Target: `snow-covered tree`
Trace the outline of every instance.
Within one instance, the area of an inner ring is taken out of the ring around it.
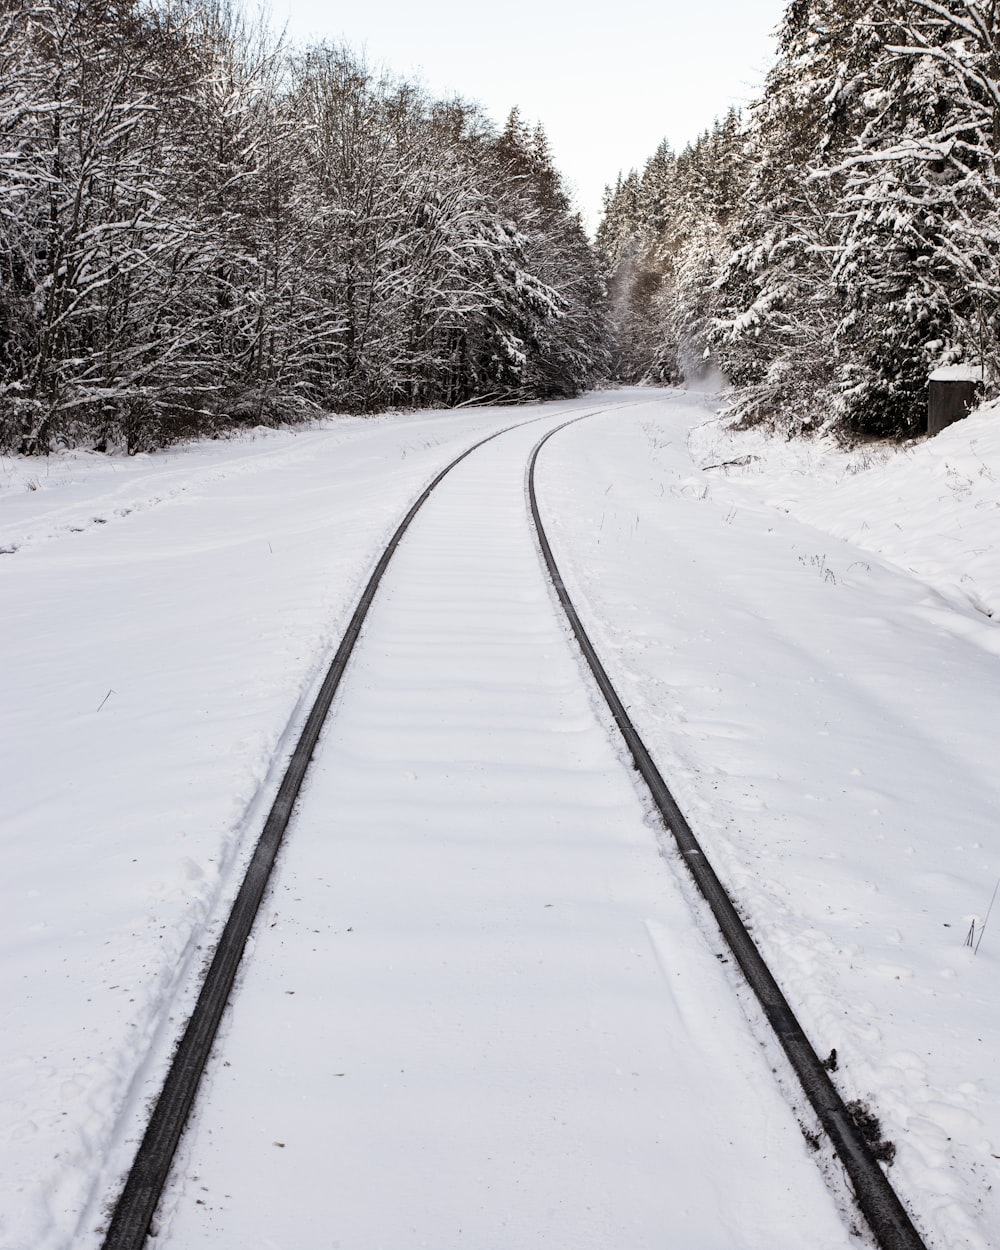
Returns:
[[[722,268],[714,340],[721,369],[737,388],[735,412],[744,421],[770,420],[791,432],[816,430],[832,418],[837,390],[837,328],[842,316],[842,301],[833,278],[840,246],[839,182],[831,177],[816,178],[816,171],[842,152],[855,132],[858,104],[869,82],[872,53],[879,40],[878,20],[872,6],[859,0],[797,0],[788,7],[780,34],[778,59],[767,79],[764,95],[751,111],[745,138],[745,184],[729,225],[730,254]]]
[[[847,305],[840,336],[844,349],[841,403],[850,427],[873,433],[913,432],[923,425],[926,376],[935,365],[966,361],[984,365],[993,382],[1000,381],[996,349],[1000,318],[1000,209],[997,174],[1000,86],[995,5],[974,0],[891,0],[882,24],[884,43],[877,56],[871,86],[864,99],[865,120],[834,172],[842,179],[842,241],[836,276]]]
[[[998,301],[997,110],[998,73],[993,5],[975,0],[796,0],[787,9],[778,60],[750,125],[751,177],[732,231],[733,250],[721,283],[724,306],[716,336],[723,367],[739,388],[736,409],[746,420],[771,419],[792,431],[831,426],[856,434],[907,434],[923,428],[927,374],[935,365],[960,360],[982,362],[993,377]]]
[[[740,184],[741,133],[739,115],[732,111],[678,156],[664,142],[639,174],[634,173],[607,193],[605,215],[596,238],[607,265],[614,334],[613,373],[624,380],[669,383],[702,373],[710,363],[713,349],[710,334],[716,311],[715,283],[719,268],[728,254],[726,228]]]
[[[604,354],[603,287],[593,253],[564,195],[542,131],[516,125],[499,135],[474,105],[433,100],[413,84],[373,72],[343,47],[286,51],[229,0],[10,0],[0,7],[0,446],[42,452],[60,441],[144,449],[198,428],[287,417],[318,406],[368,411],[399,404],[460,403],[484,394],[512,398],[574,392],[599,373]]]
[[[527,307],[517,314],[519,336],[533,347],[527,355],[522,385],[531,393],[548,396],[573,395],[606,373],[608,327],[605,314],[605,289],[596,258],[552,160],[548,140],[540,123],[529,132],[514,110],[495,148],[500,168],[499,185],[505,188],[500,206],[517,225],[522,239],[522,265],[542,284]],[[523,289],[524,278],[517,278],[513,290]]]
[[[156,107],[164,86],[161,49],[137,4],[122,3],[111,14],[104,0],[41,4],[23,0],[7,9],[8,39],[0,96],[16,102],[16,109],[5,108],[5,151],[0,163],[0,179],[9,209],[3,216],[10,299],[24,314],[15,354],[6,343],[2,400],[10,439],[30,450],[46,446],[51,434],[70,436],[87,410],[105,406],[136,371],[137,347],[130,339],[127,289],[133,275],[145,266],[149,253],[165,246],[150,168],[156,144]],[[112,42],[104,37],[112,19],[118,33]]]

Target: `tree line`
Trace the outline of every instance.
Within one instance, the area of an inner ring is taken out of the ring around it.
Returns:
[[[559,181],[541,128],[528,128],[514,112],[501,132],[468,101],[431,99],[419,86],[372,69],[343,47],[287,48],[225,0],[1,0],[0,5],[0,448],[36,454],[64,444],[146,451],[178,437],[235,424],[287,420],[323,409],[357,411],[570,395],[591,384],[605,369],[604,287],[596,257]]]
[[[666,145],[608,193],[598,239],[609,277],[613,312],[613,369],[620,379],[672,381],[715,367],[734,383],[734,415],[746,423],[769,421],[790,434],[831,429],[849,436],[906,436],[922,429],[928,372],[941,365],[965,364],[982,369],[988,388],[1000,385],[1000,34],[995,0],[790,0],[779,33],[777,61],[745,121],[732,112],[678,156]]]

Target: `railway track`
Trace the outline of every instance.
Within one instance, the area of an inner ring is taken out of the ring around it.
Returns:
[[[419,777],[403,766],[413,755],[425,759],[435,740],[435,725],[422,724],[425,714],[420,711],[420,696],[426,698],[430,689],[447,691],[444,708],[435,713],[440,722],[437,755],[432,750],[428,766],[436,775],[428,811],[445,825],[449,824],[440,793],[447,793],[449,756],[455,756],[457,726],[481,693],[485,721],[471,715],[475,733],[490,739],[489,751],[471,747],[474,760],[495,765],[497,761],[486,758],[498,749],[496,739],[500,738],[501,763],[494,782],[482,768],[488,804],[495,810],[501,827],[519,819],[528,800],[520,794],[508,795],[503,789],[513,776],[531,774],[533,750],[542,754],[544,741],[566,739],[565,724],[578,728],[587,720],[589,695],[580,689],[567,693],[569,681],[580,687],[579,679],[574,672],[557,691],[555,713],[547,707],[551,692],[542,689],[539,704],[532,689],[532,680],[544,688],[548,665],[574,668],[566,655],[555,656],[561,646],[560,629],[545,601],[548,592],[535,572],[535,590],[525,591],[524,561],[535,561],[533,548],[536,534],[548,573],[580,649],[662,820],[665,832],[674,840],[801,1083],[804,1092],[850,1178],[850,1185],[877,1243],[883,1250],[917,1250],[924,1245],[804,1034],[625,712],[595,652],[563,584],[544,530],[544,523],[534,487],[534,466],[544,445],[562,426],[549,429],[540,440],[522,426],[493,435],[469,448],[432,481],[404,518],[377,564],[333,661],[281,785],[204,983],[194,1014],[183,1035],[104,1240],[104,1250],[140,1250],[161,1198],[204,1071],[205,1072],[249,936],[269,888],[271,872],[321,733],[363,629],[366,631],[365,644],[352,662],[352,680],[346,684],[368,692],[362,702],[362,712],[334,717],[319,763],[323,776],[311,783],[307,811],[314,810],[319,798],[350,788],[352,768],[362,774],[362,783],[353,778],[356,792],[353,807],[348,810],[355,822],[368,807],[376,810],[368,822],[368,842],[378,841],[381,830],[399,822],[401,811],[417,800],[412,788]],[[413,851],[393,842],[392,858],[400,862],[401,886],[405,891],[416,873],[422,886],[436,901],[429,914],[432,917],[457,907],[456,899],[442,893],[440,880],[427,878],[421,855],[432,852],[431,857],[443,870],[440,876],[451,875],[474,893],[478,886],[475,871],[494,868],[500,881],[505,856],[511,854],[510,846],[500,843],[474,869],[469,862],[471,852],[467,846],[457,856],[451,844],[457,840],[457,833],[444,841],[417,823],[420,853],[412,860]],[[544,903],[532,895],[541,881],[553,892],[560,877],[569,872],[572,877],[577,862],[573,856],[594,856],[594,845],[581,846],[571,840],[557,847],[558,854],[543,856],[544,863],[537,862],[537,854],[516,833],[508,837],[523,862],[512,875],[512,882],[530,902],[528,912],[504,917],[504,924],[521,927],[540,923],[535,913],[560,910],[559,902]],[[606,792],[628,790],[632,783],[626,776],[611,780],[613,770],[623,773],[616,760],[608,764],[602,755],[599,764],[592,758],[600,749],[595,743],[602,735],[598,721],[587,725],[585,736],[582,729],[573,729],[586,742],[570,788],[582,787],[590,796],[585,806],[595,809],[597,821],[606,820],[613,828],[625,819],[621,813],[628,804],[627,795],[606,806]],[[282,970],[269,976],[270,988],[262,991],[264,1000],[270,1003],[264,1014],[273,1016],[275,984],[293,976],[316,954],[315,930],[329,929],[329,914],[348,916],[357,905],[349,892],[337,894],[338,887],[331,884],[331,895],[339,898],[339,907],[313,915],[313,923],[297,925],[301,931],[293,942],[291,934],[284,940],[295,952],[294,958],[276,964]],[[352,1064],[362,1064],[366,1044],[370,1042],[373,1019],[363,1015],[350,1046],[345,1043],[344,1072],[333,1073],[329,1107],[345,1105],[344,1124],[357,1123],[371,1105],[372,1087],[342,1098],[342,1091],[349,1087]],[[218,1201],[211,1183],[202,1188],[209,1197],[189,1200],[186,1211],[180,1213],[176,1245],[193,1246],[201,1236],[205,1245],[224,1245],[219,1239],[221,1216],[211,1204]],[[493,981],[503,987],[524,955],[503,957],[496,952],[504,944],[503,925],[494,916],[485,936],[479,935],[479,966],[494,967]],[[410,1049],[428,1058],[432,1040],[443,1041],[422,1007],[412,1005],[413,1019],[423,1022],[413,1026]],[[360,864],[363,876],[385,871],[388,863],[383,857],[374,866],[368,858],[371,853],[367,842],[348,836],[349,864],[355,868]],[[673,958],[661,935],[680,923],[672,912],[669,925],[663,918],[651,921],[653,947],[660,964],[658,977],[668,972],[666,965]],[[602,855],[637,855],[634,830],[627,835],[616,834],[607,846],[600,829],[592,835]],[[538,1153],[549,1158],[559,1147],[559,1141],[551,1141],[525,1108],[521,1108],[522,1134],[539,1139]],[[230,1109],[253,1098],[262,1082],[255,1077],[221,1094],[223,1107]],[[379,743],[374,754],[390,755],[389,777],[377,775],[362,750],[360,756],[352,743],[368,739]],[[485,584],[492,578],[494,589],[487,593],[488,602],[474,608],[474,594],[463,597],[463,582],[474,591],[485,549],[489,547]],[[287,870],[303,880],[326,879],[326,874],[339,870],[336,862],[322,858],[309,869],[283,864],[283,876]],[[227,1185],[210,1149],[203,1167],[199,1145],[185,1163],[186,1176],[216,1171],[220,1184]],[[238,1163],[254,1177],[267,1170],[287,1145],[277,1137],[271,1139],[258,1166]],[[390,691],[393,683],[407,695],[408,687],[418,686],[416,704],[395,704],[392,711],[380,702],[380,691]],[[398,1169],[406,1169],[403,1161],[420,1151],[419,1139],[402,1130],[398,1124],[393,1129],[399,1140]],[[558,976],[543,978],[543,991],[556,995],[563,983],[571,984],[579,962],[572,957]],[[469,1001],[478,1002],[481,992],[476,989],[475,962],[456,973],[456,985],[463,986]],[[316,1072],[330,1067],[328,1056],[289,1060],[288,1070]],[[475,780],[461,767],[462,750],[451,764],[460,775],[458,786],[462,805],[469,802],[468,787]],[[433,496],[432,514],[420,523],[425,527],[397,554],[404,536]],[[523,1228],[503,1235],[497,1232],[489,1244],[526,1244],[531,1231]],[[567,942],[567,933],[537,931],[532,939],[540,951],[553,939],[558,947]],[[469,534],[456,533],[456,519],[480,513],[482,525]],[[425,666],[446,662],[437,678],[422,684],[411,676]],[[534,532],[525,518],[521,493],[523,466],[528,463],[528,497]],[[391,787],[406,792],[387,811],[380,808],[378,796]],[[305,829],[297,829],[296,855],[300,844],[323,845],[325,855],[329,853],[330,839],[306,837]],[[603,879],[600,871],[589,886],[588,907],[596,909]],[[616,991],[612,987],[589,991],[602,1011]],[[674,1244],[685,1244],[675,1211],[666,1230]],[[383,622],[373,621],[370,628],[365,621],[385,597],[390,599]],[[373,1131],[371,1151],[383,1150],[386,1139],[385,1125]],[[409,634],[416,633],[424,642],[422,656],[409,655]],[[510,599],[529,598],[524,612],[504,615]],[[215,1064],[210,1101],[228,1078]],[[433,978],[433,994],[440,997],[449,983],[447,972]],[[308,1228],[280,1244],[322,1244],[311,1242]],[[334,960],[336,974],[345,977],[341,940],[331,945],[339,950]],[[589,1245],[580,1236],[557,1235],[558,1244]],[[591,955],[596,963],[606,956],[602,954],[608,935],[601,936]],[[508,519],[494,532],[490,530],[491,508]],[[449,477],[448,492],[454,502],[450,505],[435,489]],[[773,1237],[773,1216],[766,1221],[768,1245],[778,1246],[782,1243]],[[649,1166],[656,1168],[654,1142],[659,1142],[652,1127],[646,1128],[653,1153]],[[517,665],[503,672],[508,651],[518,651]],[[342,939],[347,932],[363,929],[347,922],[334,932]],[[609,1245],[608,1230],[598,1231],[593,1244]],[[705,1042],[698,1028],[687,1028],[687,1046],[696,1037]],[[550,766],[558,777],[568,766],[561,758]],[[434,944],[435,959],[447,965],[450,957]],[[501,905],[493,897],[480,901],[487,912]],[[479,1047],[488,1047],[490,1025],[480,1023],[484,1038]],[[245,1244],[245,1230],[232,1235],[232,1245]],[[465,932],[471,923],[463,908],[459,930]],[[380,913],[382,926],[393,926],[392,913]],[[554,1100],[562,1109],[561,1114],[572,1115],[565,1109],[565,1091]],[[339,766],[327,766],[327,752],[341,758]],[[662,1071],[660,1088],[669,1088],[670,1071]],[[805,1228],[795,1229],[789,1244],[801,1241]],[[380,663],[365,658],[373,647],[381,655]],[[529,1037],[545,1038],[545,1030],[527,1029]],[[512,1192],[526,1183],[507,1176]],[[530,655],[539,649],[546,657],[541,666]],[[584,1068],[577,1075],[581,1088],[590,1077]],[[575,819],[584,822],[578,806],[568,805]],[[429,1228],[437,1217],[431,1210],[424,1212]],[[558,822],[560,818],[550,806],[546,818]],[[238,1045],[239,1021],[234,1024],[232,1040]],[[517,568],[506,568],[516,548]],[[480,1003],[481,1013],[488,1018],[493,1008]],[[676,1069],[683,1064],[678,1055],[667,1066]],[[508,1140],[507,1153],[524,1148]],[[426,594],[405,590],[408,585],[428,590]],[[574,1059],[566,1052],[561,1061],[571,1067]],[[650,1222],[656,1222],[655,1202],[649,1209]],[[663,1226],[653,1230],[653,1241],[666,1231]],[[734,1164],[745,1146],[734,1146]],[[516,1083],[522,1075],[517,1069],[508,1074]],[[374,903],[372,933],[377,933],[374,916],[380,915]],[[283,989],[284,997],[296,997],[296,990]],[[302,947],[302,937],[308,931],[308,951]],[[535,1011],[543,1010],[542,996],[534,1004]],[[350,1170],[350,1157],[343,1157],[344,1170]],[[331,835],[336,843],[341,837],[340,827]],[[440,608],[439,595],[448,602],[446,610]],[[531,1068],[530,1050],[525,1053],[526,1067]],[[441,628],[445,621],[452,622],[448,634]],[[447,1238],[426,1243],[445,1246]],[[413,627],[423,619],[429,623],[426,628]],[[477,654],[465,664],[465,651]],[[285,922],[275,919],[271,925],[280,929]],[[811,1235],[812,1245],[827,1244]],[[456,1020],[460,1021],[464,1008],[460,1003]],[[233,1130],[237,1137],[245,1133],[245,1127]],[[211,1119],[211,1112],[203,1113],[206,1126]],[[645,1244],[640,1240],[621,1242],[629,1245]],[[554,1036],[558,1021],[553,1021],[549,1027]],[[345,714],[350,691],[344,691]],[[375,1194],[368,1195],[367,1204],[377,1201]],[[644,898],[643,905],[649,910],[651,900]],[[759,1062],[759,1056],[739,1062]],[[343,1244],[363,1244],[349,1238]],[[503,1097],[514,1096],[508,1086]],[[602,783],[595,787],[593,777],[599,777]],[[243,1071],[242,1061],[231,1064]],[[488,637],[488,645],[474,640]],[[637,889],[633,882],[621,889]],[[495,1096],[487,1108],[495,1110]],[[376,594],[385,582],[377,605]],[[404,662],[397,657],[402,653],[409,657]],[[525,656],[529,680],[524,677]],[[485,611],[485,616],[475,616],[475,611]],[[529,705],[526,715],[519,705]],[[397,908],[401,907],[400,898],[394,898]],[[298,815],[300,827],[306,817]],[[495,1073],[487,1063],[486,1073]],[[383,1244],[393,1244],[387,1235]],[[407,567],[396,569],[401,560]],[[410,709],[399,713],[399,705]],[[393,575],[387,576],[392,561]],[[493,1027],[503,1027],[494,1019]],[[739,1097],[735,1090],[730,1101]]]

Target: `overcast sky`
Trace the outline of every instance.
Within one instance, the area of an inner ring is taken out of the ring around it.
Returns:
[[[604,186],[631,168],[640,167],[664,137],[679,150],[732,104],[744,105],[756,95],[774,55],[773,34],[788,0],[612,0],[553,3],[549,0],[506,0],[501,4],[477,4],[472,0],[369,0],[346,5],[326,0],[270,0],[271,20],[297,42],[317,38],[345,42],[373,63],[421,80],[434,96],[458,95],[479,101],[500,124],[515,104],[528,122],[541,121],[550,139],[555,159],[590,227],[596,225]]]

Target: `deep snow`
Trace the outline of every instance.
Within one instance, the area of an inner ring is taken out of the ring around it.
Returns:
[[[871,448],[849,456],[821,444],[796,445],[722,431],[707,399],[700,418],[689,399],[673,396],[627,423],[600,418],[560,434],[541,470],[566,581],[585,611],[606,665],[717,869],[729,886],[820,1055],[837,1049],[839,1086],[847,1099],[872,1100],[898,1153],[890,1175],[934,1247],[986,1249],[1000,1242],[1000,1094],[996,1064],[1000,1035],[996,998],[1000,912],[981,930],[1000,871],[1000,774],[995,737],[1000,701],[996,626],[983,612],[998,601],[997,520],[1000,437],[996,412],[984,412],[902,452]],[[973,924],[979,945],[978,954],[963,944]]]
[[[998,556],[1000,421],[985,411],[908,450],[854,453],[722,432],[706,397],[638,390],[530,410],[332,420],[307,434],[266,434],[129,460],[73,454],[0,466],[0,570],[4,584],[3,821],[6,902],[0,927],[5,1014],[0,1171],[0,1241],[12,1250],[94,1246],[101,1207],[132,1150],[127,1139],[154,1085],[211,930],[274,784],[273,753],[282,750],[377,550],[413,495],[458,449],[511,422],[631,404],[558,434],[540,463],[541,501],[570,584],[614,679],[818,1047],[837,1048],[844,1095],[871,1099],[899,1153],[891,1174],[934,1247],[987,1247],[1000,1241],[996,975],[1000,914],[981,927],[1000,869],[996,756]],[[974,922],[979,954],[962,944]]]
[[[5,1141],[0,1166],[0,1245],[15,1250],[86,1245],[101,1205],[132,1149],[121,1141],[152,1088],[141,1065],[159,1071],[174,1034],[174,995],[190,985],[207,945],[204,928],[236,886],[235,868],[267,810],[281,758],[326,654],[337,642],[370,566],[412,498],[445,462],[480,436],[532,414],[495,412],[365,421],[341,417],[305,434],[258,431],[248,439],[202,444],[131,459],[72,453],[41,461],[3,461],[0,530],[4,675],[2,781],[5,904],[0,925],[0,994],[6,1014],[0,1087]]]
[[[845,1250],[851,1240],[726,979],[716,941],[704,940],[672,869],[660,858],[630,771],[597,714],[541,572],[523,496],[524,462],[540,431],[530,426],[485,446],[443,482],[404,538],[373,608],[294,825],[196,1124],[162,1213],[158,1242],[167,1250],[240,1250],[249,1245],[354,1248],[573,1247],[577,1250],[656,1250],[665,1242],[708,1250],[798,1250],[802,1243]]]

